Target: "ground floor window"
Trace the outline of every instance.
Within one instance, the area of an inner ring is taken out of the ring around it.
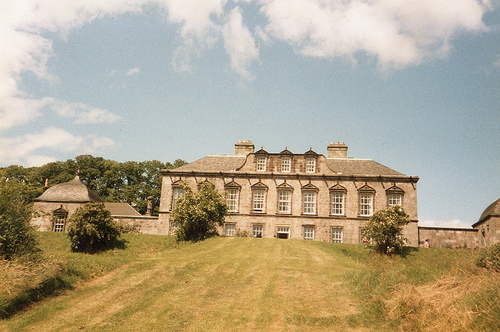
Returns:
[[[236,229],[235,224],[226,224],[225,227],[225,235],[228,236],[235,236],[236,232]]]
[[[277,238],[284,239],[288,239],[290,236],[290,227],[288,226],[277,226]]]
[[[304,226],[304,240],[309,240],[313,241],[314,239],[314,227],[310,226]]]
[[[263,236],[263,226],[261,225],[253,225],[253,237],[258,238],[262,238]]]
[[[332,238],[332,242],[335,243],[343,243],[343,228],[339,227],[333,227],[331,230]]]
[[[52,227],[53,232],[63,232],[65,231],[65,227],[68,214],[67,212],[61,209],[57,209],[59,210],[54,211],[53,220],[53,229]]]

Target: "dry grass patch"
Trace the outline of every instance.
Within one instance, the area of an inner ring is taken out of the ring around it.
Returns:
[[[404,330],[419,331],[468,331],[475,330],[474,325],[478,319],[490,321],[482,323],[481,332],[487,326],[500,328],[500,318],[494,311],[498,311],[500,298],[500,275],[483,271],[474,271],[470,272],[460,271],[456,274],[443,276],[434,282],[417,286],[409,284],[401,284],[391,295],[390,299],[386,301],[386,306],[391,325],[395,324]],[[493,299],[493,303],[485,306],[484,296]]]

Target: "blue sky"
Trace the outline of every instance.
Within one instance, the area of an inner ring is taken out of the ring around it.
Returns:
[[[291,152],[302,153],[312,147],[316,152],[326,154],[326,146],[333,141],[344,141],[349,147],[348,156],[372,159],[408,175],[419,176],[418,191],[419,219],[426,225],[461,225],[474,223],[489,204],[500,197],[500,2],[471,0],[411,1],[389,0],[357,1],[298,0],[174,0],[44,1],[4,0],[0,4],[0,165],[38,166],[54,160],[66,160],[86,153],[119,161],[135,160],[193,161],[209,154],[233,154],[235,141],[248,140],[270,152],[281,152],[286,146]]]

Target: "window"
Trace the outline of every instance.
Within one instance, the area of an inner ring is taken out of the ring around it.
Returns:
[[[358,194],[360,195],[359,196],[360,216],[371,216],[373,213],[373,204],[374,194],[370,192],[362,192]]]
[[[235,236],[236,232],[235,224],[226,224],[225,227],[225,235],[228,236]]]
[[[61,211],[57,210],[59,211],[54,211],[53,231],[54,232],[64,232],[65,230],[65,225],[67,217],[67,215],[68,215],[66,211]]]
[[[387,196],[388,207],[397,206],[395,205],[402,206],[402,199],[403,195],[399,193],[388,193]]]
[[[256,189],[258,190],[253,190],[252,195],[252,208],[253,212],[264,213],[265,211],[266,191],[261,189]]]
[[[334,215],[344,215],[345,213],[345,192],[339,191],[332,191],[331,194],[331,214]]]
[[[304,240],[309,240],[313,241],[314,239],[314,227],[312,226],[304,226]]]
[[[291,157],[282,157],[281,162],[281,172],[290,172],[291,170]]]
[[[335,243],[343,243],[343,228],[339,227],[335,227],[331,229],[332,238],[332,242]]]
[[[316,169],[316,159],[312,158],[307,158],[306,161],[306,172],[309,173],[315,173]]]
[[[304,191],[303,194],[303,213],[306,214],[316,214],[316,199],[317,193],[314,191]]]
[[[228,212],[238,212],[239,193],[239,189],[233,188],[235,189],[227,189],[226,192],[226,201],[228,208]]]
[[[257,171],[266,171],[266,157],[264,156],[257,156]]]
[[[288,239],[290,236],[290,227],[288,226],[277,226],[277,238],[282,239]]]
[[[279,191],[278,192],[278,213],[291,213],[291,202],[292,192],[289,190],[281,190]]]
[[[262,238],[263,236],[263,226],[261,225],[253,225],[253,237],[258,238]]]
[[[180,187],[175,187],[173,188],[172,201],[172,208],[174,207],[176,203],[179,199],[184,197],[184,190]]]

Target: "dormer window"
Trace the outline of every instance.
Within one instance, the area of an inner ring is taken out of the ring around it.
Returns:
[[[316,171],[316,159],[312,158],[307,158],[306,161],[306,173],[315,173]]]
[[[257,171],[266,171],[267,161],[266,156],[260,155],[256,157],[257,161],[257,167],[256,165]]]
[[[287,157],[282,157],[281,162],[281,172],[290,172],[291,170],[291,157],[285,156]]]

